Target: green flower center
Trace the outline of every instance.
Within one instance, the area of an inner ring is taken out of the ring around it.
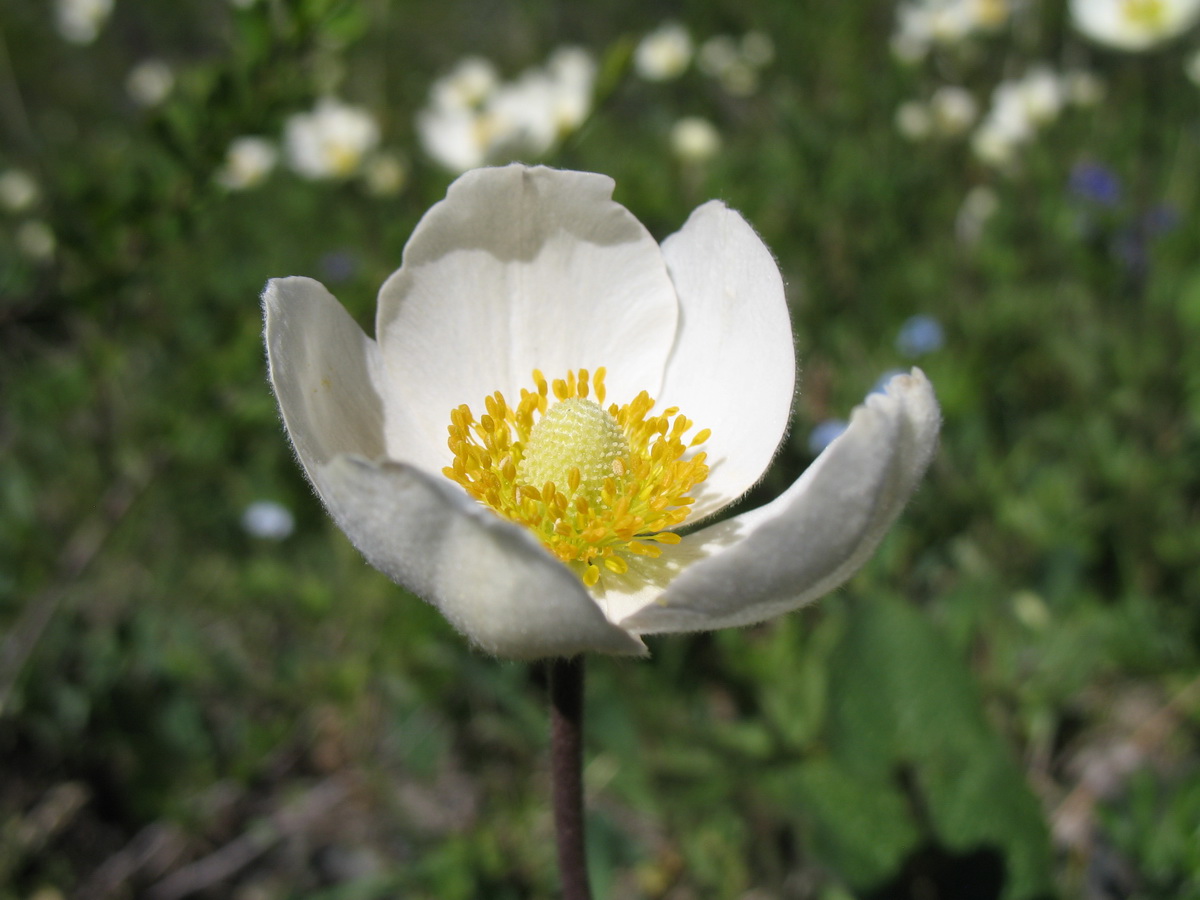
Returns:
[[[1160,28],[1165,24],[1166,14],[1166,4],[1161,0],[1125,0],[1122,9],[1125,18],[1128,23],[1154,29]]]
[[[519,480],[526,484],[541,486],[549,482],[565,487],[573,482],[572,469],[578,470],[578,486],[568,493],[568,500],[580,495],[593,504],[600,499],[605,480],[624,475],[630,451],[630,446],[616,418],[591,399],[571,398],[551,405],[545,416],[534,425],[524,448],[524,455],[517,469]]]

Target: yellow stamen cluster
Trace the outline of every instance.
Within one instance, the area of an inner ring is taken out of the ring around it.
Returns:
[[[654,402],[644,390],[625,406],[605,406],[605,368],[598,368],[591,378],[585,368],[549,383],[539,370],[533,370],[534,391],[523,389],[515,409],[498,391],[485,399],[486,412],[477,419],[466,404],[451,411],[448,444],[455,461],[442,472],[501,516],[530,528],[555,557],[574,568],[588,587],[597,585],[603,569],[619,575],[628,571],[630,556],[660,556],[662,544],[677,544],[681,538],[669,529],[684,522],[694,501],[688,493],[708,476],[704,451],[684,459],[685,452],[709,439],[710,430],[702,430],[686,443],[682,437],[694,424],[673,407],[650,417]]]
[[[1161,0],[1125,0],[1122,11],[1128,23],[1153,29],[1162,27],[1166,21],[1166,4]]]

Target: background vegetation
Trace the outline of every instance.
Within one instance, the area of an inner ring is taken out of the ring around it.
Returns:
[[[9,0],[0,29],[0,167],[31,174],[38,196],[0,214],[0,898],[547,898],[555,895],[542,674],[474,654],[437,614],[366,566],[322,511],[291,456],[265,376],[258,295],[267,277],[301,273],[322,279],[369,329],[377,287],[395,267],[412,226],[454,176],[421,150],[415,123],[433,82],[469,53],[487,56],[507,79],[572,43],[601,59],[598,106],[584,126],[541,159],[614,176],[618,197],[662,239],[710,196],[740,210],[775,251],[788,283],[803,377],[791,437],[752,504],[776,495],[812,460],[812,430],[846,415],[887,370],[921,364],[944,403],[943,447],[922,489],[873,562],[844,589],[807,610],[753,629],[652,640],[649,662],[593,658],[588,689],[589,848],[600,898],[1200,897],[1200,230],[1197,226],[1200,91],[1183,73],[1195,36],[1134,56],[1091,46],[1071,30],[1063,4],[1026,2],[1005,27],[907,64],[892,55],[895,3],[684,2],[261,2],[242,9],[214,0],[155,4],[120,1],[93,43],[70,43],[57,32],[49,3]],[[1039,63],[1088,69],[1104,88],[1101,102],[1062,110],[1002,168],[983,162],[965,138],[907,138],[895,125],[898,107],[953,81],[986,105],[994,85]],[[282,134],[287,119],[330,91],[371,111],[408,178],[382,195],[358,177],[309,181],[282,166],[253,188],[230,190],[213,179],[235,137]],[[775,46],[753,89],[734,93],[693,66],[669,82],[639,79],[628,64],[634,44],[668,17],[684,23],[696,40],[761,31]],[[715,156],[683,162],[671,149],[671,126],[683,115],[706,117],[722,137]],[[154,103],[125,90],[127,73],[147,57],[166,61],[174,84]],[[265,499],[291,512],[295,528],[279,540],[248,533],[243,511]],[[896,340],[913,315],[932,317],[936,341]]]

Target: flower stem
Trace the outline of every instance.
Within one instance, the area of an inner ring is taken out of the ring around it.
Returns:
[[[583,656],[568,658],[555,659],[549,666],[549,683],[551,706],[551,761],[556,842],[564,900],[591,900],[585,853],[582,778]]]

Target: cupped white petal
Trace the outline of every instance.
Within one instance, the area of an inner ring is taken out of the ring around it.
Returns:
[[[853,414],[848,431],[835,440],[791,488],[770,504],[683,538],[690,552],[706,556],[685,569],[656,600],[619,621],[621,626],[639,634],[706,630],[752,624],[794,609],[839,586],[864,564],[914,490],[936,447],[941,415],[930,383],[919,369],[892,378],[884,394],[873,394]]]
[[[679,298],[680,321],[659,405],[676,406],[701,429],[710,428],[713,434],[704,446],[711,470],[698,492],[690,521],[696,521],[738,498],[763,476],[786,431],[795,387],[795,351],[782,278],[771,253],[743,218],[716,200],[696,208],[681,230],[664,241],[662,251]]]
[[[1134,52],[1144,50],[1176,36],[1196,24],[1200,17],[1200,0],[1071,0],[1070,11],[1075,27],[1089,39],[1116,49]]]
[[[402,267],[382,286],[376,332],[387,365],[393,397],[412,414],[419,431],[388,436],[406,460],[415,442],[438,448],[447,465],[451,457],[445,443],[450,410],[465,403],[475,408],[496,389],[515,402],[536,366],[551,380],[579,368],[607,367],[609,400],[624,403],[644,389],[656,396],[675,334],[678,302],[660,250],[645,228],[623,207],[611,200],[613,180],[599,175],[516,165],[470,171],[451,185],[445,200],[432,207],[419,223],[405,249]]]
[[[354,452],[372,459],[386,454],[385,430],[384,371],[378,346],[359,327],[342,306],[318,281],[303,277],[272,279],[263,293],[265,333],[270,378],[286,426],[300,460],[312,480],[316,467],[340,453]]]
[[[477,647],[496,656],[518,659],[569,656],[586,651],[625,655],[646,655],[646,649],[639,639],[609,622],[574,574],[549,556],[530,534],[485,510],[449,482],[405,464],[388,461],[372,462],[356,455],[340,455],[316,469],[314,481],[333,518],[371,565],[436,606],[442,614]]]

